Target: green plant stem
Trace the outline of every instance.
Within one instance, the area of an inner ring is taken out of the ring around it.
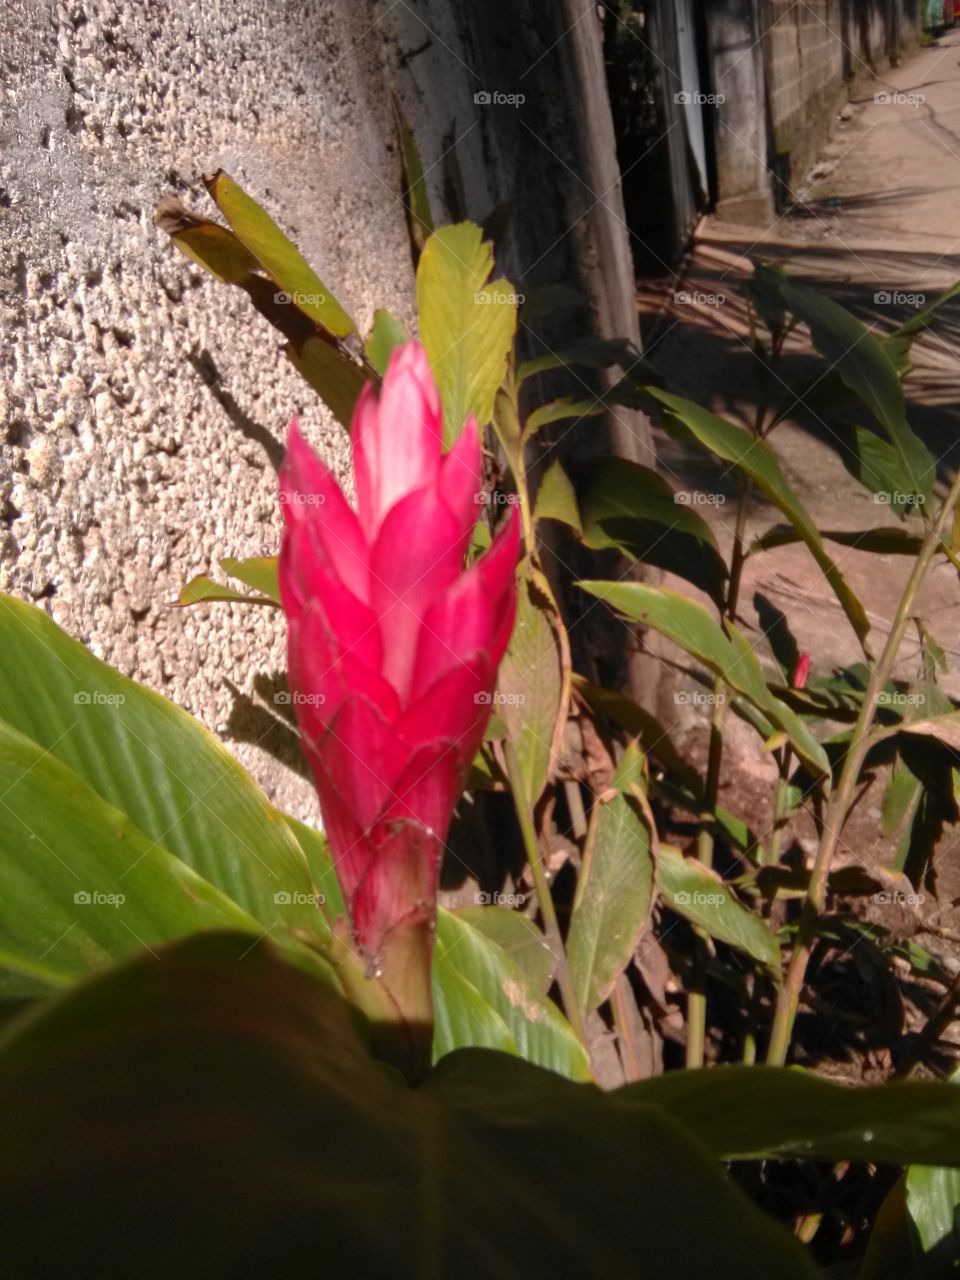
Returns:
[[[792,753],[788,742],[783,748],[779,763],[777,782],[774,801],[774,820],[769,851],[768,865],[775,867],[780,866],[780,848],[783,827],[788,808],[789,773]]]
[[[723,754],[723,737],[728,704],[727,685],[718,677],[713,686],[715,698],[711,717],[708,762],[697,842],[697,858],[705,867],[712,868],[714,850],[716,813]],[[747,480],[742,491],[737,515],[731,559],[730,577],[724,613],[731,621],[735,621],[744,564],[746,557],[744,545],[751,489]],[[704,991],[691,990],[688,998],[685,1064],[690,1070],[703,1066],[706,1030],[706,996]],[[700,936],[705,937],[702,931],[698,930]]]
[[[828,801],[821,840],[801,912],[796,941],[785,981],[778,998],[767,1059],[770,1065],[783,1065],[786,1061],[802,988],[820,916],[824,908],[827,877],[853,800],[858,777],[869,747],[869,732],[876,714],[877,697],[889,679],[908,625],[915,599],[933,558],[940,547],[942,536],[960,494],[960,474],[959,470],[937,519],[928,532],[900,600],[886,644],[871,673],[838,782]]]
[[[587,1048],[585,1029],[571,974],[551,892],[542,863],[532,814],[525,799],[523,774],[513,745],[508,736],[503,743],[506,767],[525,850],[530,867],[544,924],[545,933],[557,963],[556,977],[564,1002],[566,1014],[579,1040]]]

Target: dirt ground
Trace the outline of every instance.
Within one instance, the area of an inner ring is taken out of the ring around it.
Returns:
[[[639,299],[646,351],[676,391],[746,425],[754,405],[754,365],[740,284],[751,273],[750,258],[774,261],[851,309],[880,336],[960,277],[960,31],[955,29],[880,77],[861,81],[819,162],[795,196],[795,206],[767,227],[736,226],[706,218],[678,275],[642,283]],[[856,638],[815,563],[803,546],[789,546],[749,558],[741,595],[742,618],[765,664],[770,660],[757,613],[762,598],[784,613],[800,648],[812,653],[814,674],[825,674],[862,658]],[[825,424],[786,420],[770,438],[789,479],[821,529],[859,530],[897,524],[897,517],[850,477],[839,461],[840,442]],[[960,462],[960,303],[954,301],[913,348],[914,371],[906,384],[909,420],[937,458],[940,493]],[[936,876],[922,903],[908,909],[860,901],[859,912],[904,936],[917,935],[952,973],[960,971],[960,828],[946,828],[934,855]],[[769,826],[774,767],[752,730],[732,719],[720,801],[763,833]],[[868,554],[829,543],[831,552],[868,612],[875,651],[881,647],[912,562],[906,557]],[[726,554],[731,544],[736,497],[733,478],[657,431],[658,462],[676,486],[710,496],[696,509],[710,521]],[[948,656],[949,671],[940,683],[955,698],[960,698],[960,585],[956,571],[944,561],[932,568],[916,609]],[[661,712],[680,748],[701,766],[705,758],[704,709],[675,698],[696,687],[665,646]],[[842,863],[872,867],[889,863],[896,841],[878,836],[883,773],[862,797],[842,839]],[[786,382],[804,374],[815,358],[804,331],[791,344],[779,373]],[[896,675],[907,680],[916,673],[920,641],[909,631]],[[749,535],[783,520],[769,504],[757,503],[750,520]],[[798,830],[796,857],[810,861],[814,848],[812,824]],[[667,579],[666,585],[690,592],[688,584]]]

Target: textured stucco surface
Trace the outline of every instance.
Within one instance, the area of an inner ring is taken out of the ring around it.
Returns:
[[[274,472],[285,425],[294,412],[341,475],[347,462],[347,437],[279,354],[279,338],[239,292],[215,283],[173,250],[151,221],[159,196],[171,190],[201,212],[214,212],[198,178],[201,172],[223,166],[265,204],[366,331],[376,305],[413,320],[413,278],[389,95],[398,92],[431,165],[455,139],[472,216],[484,216],[500,199],[514,198],[525,171],[543,208],[540,227],[519,218],[509,266],[533,283],[579,274],[593,300],[594,328],[634,326],[627,275],[597,284],[611,255],[626,265],[625,230],[616,224],[619,193],[570,175],[583,142],[566,145],[579,107],[547,90],[585,55],[577,48],[596,16],[593,4],[492,6],[476,19],[470,6],[311,0],[195,0],[191,3],[8,0],[0,17],[3,75],[0,193],[0,383],[0,588],[40,604],[99,656],[166,694],[215,728],[279,802],[301,813],[311,805],[306,784],[273,760],[284,735],[268,731],[272,682],[283,668],[282,626],[277,614],[234,606],[170,607],[183,583],[224,555],[271,554],[280,534]],[[526,120],[476,106],[472,97],[482,88],[518,89],[518,83],[484,84],[492,65],[519,81],[538,58],[526,86],[531,102]],[[429,176],[439,202],[443,168]],[[495,24],[490,41],[476,23]],[[571,40],[569,10],[580,20]]]

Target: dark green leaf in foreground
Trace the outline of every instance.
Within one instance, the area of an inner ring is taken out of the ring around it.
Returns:
[[[898,1083],[869,1087],[837,1086],[799,1068],[723,1066],[699,1071],[675,1072],[624,1088],[617,1096],[663,1108],[697,1135],[702,1144],[720,1158],[802,1158],[833,1161],[845,1159],[895,1164],[924,1163],[960,1167],[960,1089],[944,1083]]]
[[[346,1004],[279,958],[267,942],[237,956],[244,934],[205,935],[112,972],[16,1025],[0,1043],[0,1210],[5,1275],[17,1280],[42,1276],[234,1279],[240,1276],[356,1276],[365,1280],[622,1277],[807,1280],[817,1274],[800,1245],[749,1201],[708,1153],[700,1137],[660,1109],[568,1081],[505,1055],[473,1050],[450,1056],[418,1092],[369,1057]]]

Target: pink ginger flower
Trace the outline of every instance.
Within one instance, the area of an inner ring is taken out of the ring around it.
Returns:
[[[519,527],[514,511],[486,553],[466,570],[463,562],[479,510],[483,457],[476,423],[471,415],[453,448],[442,453],[442,404],[423,349],[413,341],[393,351],[379,398],[368,384],[357,403],[351,430],[356,511],[292,422],[279,490],[286,527],[280,557],[280,587],[288,624],[288,677],[305,752],[317,786],[324,825],[351,920],[354,943],[377,974],[396,934],[419,929],[416,967],[421,968],[425,948],[427,980],[441,858],[451,817],[490,714],[497,669],[510,637],[515,615]]]
[[[809,674],[811,665],[811,655],[807,652],[801,652],[799,655],[791,677],[791,685],[794,689],[801,690],[805,687]]]

